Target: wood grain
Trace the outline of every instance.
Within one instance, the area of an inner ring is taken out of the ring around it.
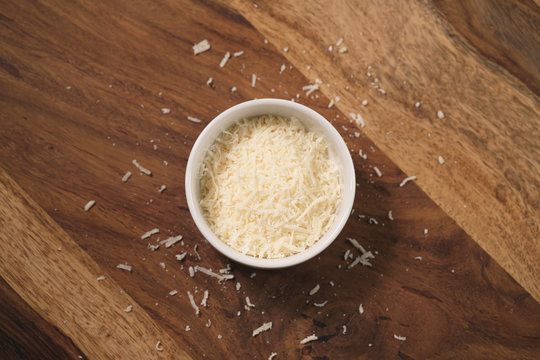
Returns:
[[[162,1],[150,3],[115,0],[105,4],[82,2],[22,2],[3,6],[1,36],[4,46],[0,76],[0,119],[0,165],[10,176],[2,175],[2,195],[11,202],[0,201],[0,212],[12,214],[0,221],[0,257],[15,254],[0,265],[1,276],[30,308],[72,340],[90,358],[107,358],[103,351],[116,351],[124,341],[158,356],[148,336],[132,337],[130,331],[159,335],[167,352],[178,346],[194,359],[266,359],[274,350],[280,358],[308,359],[463,358],[535,359],[540,352],[540,305],[487,254],[413,182],[402,188],[398,185],[407,175],[363,134],[357,132],[341,110],[327,107],[329,99],[320,93],[309,99],[300,90],[309,80],[285,58],[282,47],[274,38],[268,45],[261,34],[233,9],[217,2]],[[297,98],[319,112],[335,125],[350,147],[357,172],[358,186],[353,215],[337,240],[317,258],[294,268],[277,271],[256,270],[228,262],[201,237],[189,214],[184,194],[184,172],[189,152],[199,132],[218,113],[239,102],[256,97]],[[104,292],[84,319],[65,323],[27,291],[49,291],[31,279],[48,275],[38,268],[50,270],[59,279],[65,293],[43,295],[54,300],[46,306],[76,308],[77,291]],[[377,254],[372,267],[345,268],[350,261],[342,259],[346,250],[355,250],[344,238],[352,237]],[[191,279],[187,269],[195,264],[216,270],[230,266],[236,279],[222,284],[199,273]],[[32,230],[35,221],[59,236],[40,242],[28,237],[13,243],[8,234]],[[110,337],[87,331],[130,317],[134,324],[123,333],[109,332]],[[149,250],[146,245],[176,234],[184,234],[184,242],[169,249]],[[187,298],[188,289],[200,303],[204,289],[210,291],[209,306],[196,316]],[[209,52],[194,57],[191,46],[206,37],[213,47]],[[35,255],[32,263],[19,252],[27,244],[46,250],[44,255]],[[230,60],[223,69],[218,66],[225,52],[241,50],[246,54]],[[131,162],[134,158],[153,172],[151,177],[137,174]],[[268,320],[273,322],[273,329],[252,338],[252,331]],[[144,242],[139,236],[157,226],[161,233]],[[320,340],[301,346],[299,341],[315,332]],[[114,268],[117,263],[133,264],[132,274]],[[128,300],[135,306],[133,314],[121,312]],[[82,209],[91,198],[98,202],[88,213]],[[173,255],[187,250],[187,259],[179,263]],[[24,209],[25,217],[7,211],[12,207]],[[120,180],[127,170],[135,173],[127,183]],[[17,274],[28,265],[37,275]],[[106,272],[107,283],[97,283],[94,278]],[[307,294],[318,283],[322,289],[312,297]],[[22,219],[28,217],[31,227],[21,230]],[[186,116],[201,118],[201,125],[187,121]],[[253,72],[259,77],[255,89],[250,85]],[[246,295],[256,307],[245,310]],[[376,165],[384,174],[379,179],[372,168]],[[369,156],[365,161],[358,156],[360,148]],[[214,87],[206,86],[207,78],[214,77]],[[163,183],[168,189],[161,195],[157,190]],[[161,113],[163,106],[172,110],[168,116]],[[394,334],[407,337],[404,342],[394,339]],[[312,304],[328,300],[322,309]],[[370,97],[369,107],[379,101]],[[391,209],[395,221],[387,219]],[[96,305],[110,297],[106,305]],[[287,68],[280,76],[281,64]]]
[[[521,1],[509,2],[476,1],[468,2],[434,2],[442,11],[437,12],[432,3],[411,1],[382,5],[377,1],[368,1],[357,4],[348,1],[328,2],[261,1],[256,8],[248,1],[233,1],[234,5],[259,31],[279,48],[289,47],[286,58],[311,81],[320,78],[327,84],[321,90],[329,99],[338,96],[342,99],[336,106],[346,114],[360,112],[368,125],[363,130],[406,174],[418,176],[418,183],[425,192],[501,265],[538,300],[540,300],[540,247],[538,241],[540,237],[540,103],[538,95],[540,47],[539,33],[540,13],[536,5]],[[342,36],[348,52],[327,51]],[[437,115],[439,109],[446,115],[442,120]],[[367,98],[370,105],[363,107],[360,103]],[[446,162],[441,166],[438,161],[440,155]]]
[[[53,326],[61,329],[90,358],[172,358],[189,359],[183,350],[163,332],[135,302],[114,282],[110,279],[98,282],[97,277],[104,275],[98,265],[32,200],[19,187],[4,171],[0,169],[0,250],[0,276],[42,317]],[[3,322],[3,326],[12,325],[10,331],[20,331],[18,323]],[[156,341],[161,341],[165,349],[162,353],[155,349]],[[127,313],[123,310],[129,305],[133,305],[133,312]],[[54,352],[52,357],[63,356],[62,352]],[[24,354],[24,347],[16,349]],[[68,349],[74,346],[68,342]]]

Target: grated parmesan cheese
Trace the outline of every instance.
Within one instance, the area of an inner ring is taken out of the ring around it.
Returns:
[[[263,332],[272,329],[272,322],[269,322],[265,323],[259,327],[257,329],[253,330],[252,336],[254,337]]]
[[[185,260],[183,259],[187,256],[187,252],[184,251],[184,252],[175,255],[176,259],[176,260],[180,261]]]
[[[122,178],[122,182],[127,182],[132,175],[132,172],[131,171],[127,171],[123,177]]]
[[[142,235],[141,236],[141,240],[144,240],[150,237],[155,234],[157,234],[159,233],[159,229],[157,228],[153,228],[155,229],[150,230]]]
[[[210,50],[210,45],[208,41],[208,40],[205,39],[199,42],[194,45],[193,44],[194,55],[197,55],[206,51]]]
[[[171,110],[170,108],[161,108],[162,115],[163,114],[165,115],[170,114]]]
[[[161,241],[160,244],[164,244],[166,248],[170,248],[171,247],[182,240],[183,239],[183,235],[179,235],[175,237],[174,236]]]
[[[156,350],[159,351],[163,351],[164,349],[161,345],[161,341],[158,341],[155,346]]]
[[[231,55],[230,52],[227,51],[223,58],[222,59],[219,65],[222,69],[225,66]]]
[[[107,278],[106,277],[102,275],[100,276],[95,280],[99,281],[103,281]]]
[[[187,116],[187,120],[188,120],[195,123],[200,123],[203,122],[199,119],[191,116]]]
[[[373,168],[376,173],[378,177],[382,177],[382,172],[378,169],[379,168],[375,166],[374,168],[373,166]]]
[[[401,336],[394,334],[394,338],[397,340],[401,341],[405,341],[406,339],[406,337],[402,336]]]
[[[174,296],[178,294],[178,291],[177,290],[173,290],[169,292],[170,297],[171,296]]]
[[[194,308],[196,316],[200,314],[200,310],[198,306],[196,304],[194,300],[194,298],[190,291],[187,291],[187,294],[192,307]]]
[[[321,303],[315,303],[314,301],[313,305],[316,307],[324,307],[328,302],[327,300]]]
[[[247,295],[245,299],[246,303],[246,306],[247,304],[246,310],[249,310],[249,307],[255,307],[255,305],[251,303],[250,299]]]
[[[445,162],[445,161],[443,157],[442,156],[438,156],[438,161],[442,166]]]
[[[195,271],[193,267],[191,266],[189,266],[189,269],[188,269],[190,277],[192,277],[192,279],[195,275]]]
[[[133,159],[135,160],[132,160],[133,165],[141,172],[149,176],[153,175],[152,174],[151,171],[145,168],[137,162],[137,160]]]
[[[268,360],[273,360],[275,356],[279,355],[278,354],[274,352],[272,352],[268,358]]]
[[[251,87],[253,87],[254,88],[256,84],[257,78],[256,74],[252,74]]]
[[[415,176],[411,176],[406,178],[398,185],[401,187],[402,187],[407,183],[410,181],[413,181],[417,179],[417,177]]]
[[[215,273],[209,269],[202,267],[201,267],[197,265],[194,269],[194,273],[197,272],[201,272],[209,276],[217,278],[220,283],[226,280],[230,280],[234,279],[234,275],[230,274],[224,274],[222,275]]]
[[[314,334],[313,334],[309,336],[300,341],[300,345],[301,343],[302,345],[310,342],[313,341],[317,340],[319,338]]]
[[[320,288],[320,286],[318,283],[316,286],[309,291],[309,295],[311,296],[318,292]]]
[[[132,266],[123,264],[118,264],[116,267],[116,268],[127,271],[132,272]]]
[[[359,313],[362,314],[364,313],[363,305],[361,303],[359,306]]]
[[[84,210],[87,211],[88,211],[95,205],[96,201],[95,200],[91,200],[84,206]]]
[[[211,88],[213,85],[213,81],[215,80],[211,77],[209,77],[206,83],[206,85],[210,86]]]
[[[236,53],[235,51],[233,55],[236,57],[238,57],[244,54],[244,51],[237,51]]]
[[[166,185],[162,185],[158,190],[159,193],[163,193],[164,189],[165,191],[167,187],[166,186]]]
[[[440,119],[443,119],[445,116],[444,112],[441,110],[440,109],[437,113],[437,117]]]
[[[204,292],[203,298],[200,304],[200,305],[204,307],[208,307],[207,302],[209,296],[209,292],[210,291],[206,290]]]
[[[286,65],[284,64],[282,64],[280,70],[280,74],[282,74],[286,69]]]
[[[244,119],[223,133],[209,149],[201,167],[201,206],[211,228],[218,237],[237,250],[245,254],[265,258],[279,258],[300,252],[315,243],[331,225],[342,192],[338,168],[329,158],[327,145],[322,137],[307,131],[297,119],[268,115]]]
[[[315,91],[319,90],[319,84],[315,83],[317,84],[311,85],[306,85],[301,88],[303,89],[301,90],[306,91],[306,96],[308,96],[312,94]]]
[[[124,310],[124,312],[129,313],[133,310],[133,306],[131,305],[127,306]]]
[[[391,209],[388,213],[388,216],[389,220],[393,221],[394,220],[392,212],[392,211]]]

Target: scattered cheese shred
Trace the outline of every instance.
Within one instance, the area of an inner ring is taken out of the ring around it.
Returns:
[[[437,117],[440,119],[443,119],[445,116],[444,112],[441,110],[440,109],[437,113]]]
[[[401,336],[394,334],[394,338],[397,340],[401,341],[405,341],[406,339],[406,337],[402,336]]]
[[[306,91],[306,96],[310,96],[313,92],[319,90],[319,85],[317,84],[312,85],[310,84],[311,85],[306,85],[301,88],[303,89],[301,90]]]
[[[338,166],[329,158],[327,145],[322,137],[307,131],[298,119],[269,115],[241,120],[235,125],[222,133],[208,151],[201,167],[201,206],[211,228],[217,236],[229,245],[242,253],[263,258],[279,258],[300,252],[314,244],[332,224],[342,193]]]
[[[302,345],[310,342],[313,341],[317,340],[319,338],[314,334],[313,334],[309,336],[300,341],[300,345],[301,343]]]
[[[378,177],[382,177],[382,172],[378,169],[379,168],[375,166],[374,168],[373,166],[373,168],[376,173]]]
[[[198,315],[200,314],[200,310],[196,303],[195,304],[194,298],[190,291],[187,291],[187,294],[190,302],[195,311],[195,314]]]
[[[209,77],[206,83],[206,85],[210,86],[211,88],[213,85],[213,81],[214,81],[213,77]]]
[[[252,336],[254,337],[263,332],[272,329],[272,322],[269,322],[265,323],[259,327],[257,329],[253,330]]]
[[[148,242],[147,248],[153,251],[154,251],[158,250],[160,246],[158,245],[153,245],[149,243]]]
[[[231,55],[230,52],[227,51],[223,58],[222,59],[219,65],[222,69],[225,66]]]
[[[388,216],[389,220],[393,221],[394,220],[392,212],[392,211],[391,209],[388,213]]]
[[[315,303],[314,301],[313,305],[316,307],[322,307],[327,306],[325,305],[329,302],[327,300],[321,303]]]
[[[132,272],[132,266],[123,264],[118,264],[116,267],[116,268],[127,271]]]
[[[222,282],[226,280],[230,280],[234,279],[234,275],[230,274],[224,274],[222,275],[215,273],[209,269],[202,267],[198,266],[195,266],[194,271],[203,273],[209,276],[217,278],[220,282]]]
[[[102,275],[100,276],[95,280],[99,281],[103,281],[107,278],[106,277]]]
[[[166,248],[169,248],[173,246],[177,243],[181,241],[183,238],[182,234],[177,236],[173,236],[161,241],[160,244],[164,244]]]
[[[363,128],[366,126],[365,122],[361,114],[357,113],[349,113],[350,118],[355,122],[358,127]]]
[[[402,187],[410,181],[413,181],[417,179],[417,177],[415,176],[411,176],[406,178],[398,185],[401,187]]]
[[[272,352],[268,358],[268,360],[273,360],[275,356],[276,357],[278,354],[276,352]]]
[[[348,51],[347,47],[344,46],[342,47],[337,51],[340,53],[344,53],[348,52]]]
[[[88,211],[95,205],[96,201],[95,200],[91,200],[84,206],[84,210],[87,211]]]
[[[317,293],[320,289],[320,285],[318,283],[316,286],[309,291],[309,295],[311,296]]]
[[[253,87],[253,89],[256,85],[257,78],[256,74],[252,74],[251,87]]]
[[[206,51],[210,50],[210,45],[208,41],[208,40],[205,39],[199,42],[194,45],[193,44],[194,55],[197,55]]]
[[[153,228],[155,229],[150,230],[142,235],[141,234],[141,239],[144,240],[150,237],[155,234],[157,234],[159,233],[159,229],[157,228]]]
[[[233,55],[236,57],[238,57],[244,54],[244,51],[237,51],[236,53],[235,51]]]
[[[141,165],[135,159],[133,160],[132,161],[133,165],[141,172],[149,176],[153,175],[152,174],[152,172]]]
[[[210,291],[206,290],[204,292],[203,298],[200,304],[200,305],[204,307],[208,307],[207,302],[207,301],[209,297],[209,292]]]
[[[163,193],[163,191],[167,189],[166,185],[162,185],[158,190],[159,193]]]
[[[255,305],[251,303],[250,299],[247,295],[245,299],[247,307],[255,307]]]
[[[165,115],[170,114],[171,110],[170,108],[161,108],[162,115],[163,114]]]
[[[133,306],[131,305],[127,306],[124,310],[124,312],[129,313],[133,310]]]
[[[175,255],[176,259],[176,260],[180,261],[185,260],[183,259],[187,256],[187,252],[184,251],[184,252]]]
[[[445,162],[445,161],[443,157],[442,156],[438,156],[438,161],[442,166]]]
[[[363,305],[361,303],[359,306],[359,313],[362,314],[364,313]]]
[[[157,341],[157,342],[155,346],[156,350],[159,351],[163,351],[164,349],[161,345],[161,341]]]
[[[122,178],[122,182],[127,182],[132,175],[132,172],[131,171],[127,171]]]
[[[200,123],[203,122],[199,119],[191,116],[187,116],[187,120],[188,120],[195,123]]]
[[[174,296],[178,294],[178,291],[177,290],[173,290],[169,292],[170,297],[171,296]]]
[[[280,70],[280,74],[282,74],[286,69],[286,65],[284,64],[282,64]]]

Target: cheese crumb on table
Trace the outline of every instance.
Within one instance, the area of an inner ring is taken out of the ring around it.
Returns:
[[[187,291],[187,294],[191,305],[195,311],[195,314],[198,315],[200,314],[200,310],[196,303],[195,302],[194,298],[190,291]]]
[[[230,52],[227,51],[223,58],[222,59],[219,65],[222,69],[225,66],[229,59],[231,55]]]
[[[95,200],[91,200],[84,206],[84,210],[87,211],[89,211],[96,203],[96,201]]]
[[[100,276],[95,280],[99,281],[103,281],[106,280],[106,277],[102,275]]]
[[[359,306],[359,313],[362,314],[364,313],[363,305],[361,303]]]
[[[438,161],[442,166],[445,162],[445,161],[443,157],[442,156],[438,156]]]
[[[401,336],[394,334],[394,338],[397,340],[401,341],[405,341],[406,339],[406,337],[402,336]]]
[[[199,119],[191,116],[187,116],[187,120],[188,120],[195,123],[200,123],[203,122]]]
[[[310,342],[313,341],[317,340],[319,338],[314,334],[313,334],[309,336],[300,341],[300,345],[301,343],[302,345]]]
[[[127,171],[122,178],[122,182],[127,182],[132,175],[132,172],[131,171]]]
[[[251,84],[251,88],[252,87],[254,88],[256,85],[257,78],[256,74],[252,74]]]
[[[194,55],[197,55],[206,51],[210,50],[210,45],[208,41],[208,40],[205,39],[194,45],[193,44]]]
[[[311,296],[315,294],[319,291],[320,287],[320,286],[318,283],[316,286],[309,291],[309,295]]]
[[[170,114],[171,110],[170,108],[161,108],[162,115],[163,114],[165,115]]]
[[[129,313],[133,310],[133,306],[131,305],[127,306],[124,310],[124,312]]]
[[[157,234],[159,233],[159,229],[157,228],[153,228],[155,229],[150,230],[142,235],[141,236],[140,238],[143,240],[144,240],[150,237],[155,234]]]
[[[440,109],[437,113],[437,117],[440,119],[443,119],[445,116],[444,112],[441,110]]]
[[[253,330],[252,336],[254,337],[263,332],[272,329],[272,322],[269,322],[265,323],[259,327],[257,329]]]
[[[157,341],[157,342],[155,346],[156,350],[159,351],[163,351],[164,349],[161,345],[161,341]]]
[[[272,352],[268,358],[268,360],[273,360],[275,356],[279,355],[275,352]]]
[[[171,296],[174,296],[178,294],[178,291],[177,290],[173,290],[169,292],[170,297]]]
[[[117,268],[125,271],[132,272],[132,266],[123,264],[119,264],[115,267]]]
[[[411,176],[406,178],[399,184],[399,187],[402,187],[410,181],[413,181],[417,179],[417,177],[415,176]]]
[[[132,162],[139,171],[149,176],[153,175],[152,174],[152,172],[141,165],[139,164],[137,160],[133,159]]]

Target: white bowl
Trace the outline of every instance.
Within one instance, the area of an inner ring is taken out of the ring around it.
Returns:
[[[220,114],[210,122],[200,134],[191,151],[186,168],[185,187],[188,206],[195,223],[202,234],[216,249],[226,256],[235,261],[252,267],[269,269],[286,267],[298,264],[313,258],[331,244],[343,228],[351,212],[355,194],[355,173],[353,163],[348,149],[340,134],[326,119],[313,110],[303,105],[290,101],[278,99],[258,99],[245,102],[232,107]],[[272,114],[298,118],[308,130],[322,135],[328,144],[330,157],[337,163],[340,169],[342,189],[342,198],[337,209],[335,220],[326,233],[314,244],[302,252],[282,258],[260,258],[244,254],[232,248],[214,234],[207,222],[200,206],[200,166],[204,159],[208,148],[212,145],[221,132],[225,130],[241,119],[264,114]]]

